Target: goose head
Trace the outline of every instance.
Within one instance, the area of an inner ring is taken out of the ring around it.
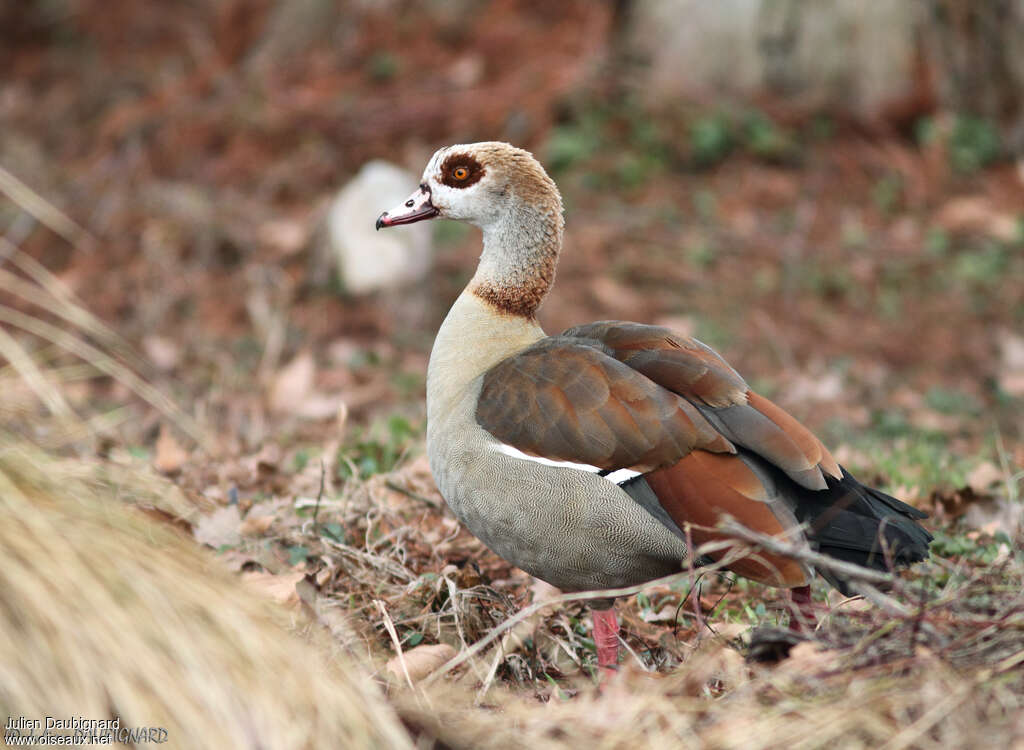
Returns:
[[[563,226],[561,197],[554,183],[537,160],[526,151],[498,141],[448,146],[437,151],[426,166],[419,187],[404,203],[380,216],[376,223],[377,229],[440,217],[464,221],[481,228],[484,248],[468,290],[501,312],[532,319],[552,285],[561,245]]]
[[[544,215],[561,215],[561,200],[555,185],[538,162],[529,152],[501,142],[482,142],[444,147],[435,152],[424,170],[419,187],[404,203],[380,215],[376,223],[377,229],[440,217],[464,221],[479,227],[485,231],[507,220],[510,213],[534,213]]]

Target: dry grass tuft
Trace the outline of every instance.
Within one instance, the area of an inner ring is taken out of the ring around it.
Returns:
[[[286,631],[284,612],[240,588],[238,581],[184,537],[124,509],[123,500],[175,492],[165,482],[131,473],[58,463],[22,443],[0,442],[0,631],[0,711],[4,716],[120,718],[122,727],[163,727],[171,747],[316,748],[330,737],[333,745],[367,748],[408,746],[408,738],[374,686],[344,653],[320,640],[318,649]],[[98,482],[82,477],[91,469]]]

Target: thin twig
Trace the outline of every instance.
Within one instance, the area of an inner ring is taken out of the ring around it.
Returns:
[[[483,650],[497,638],[517,624],[546,608],[556,605],[572,602],[629,596],[639,593],[652,586],[661,585],[680,577],[686,573],[681,573],[629,587],[565,594],[530,605],[502,622],[481,639],[449,661],[433,673],[424,683],[429,684]]]
[[[432,499],[414,492],[396,483],[389,479],[385,481],[385,486],[390,489],[400,493],[412,499],[425,504],[432,508],[438,509],[442,506]]]
[[[725,598],[731,591],[735,583],[735,578],[727,578],[728,585],[726,589],[706,613],[707,616],[713,616],[717,609]]]
[[[319,488],[312,518],[313,532],[315,536],[320,536],[318,526],[318,516],[325,487],[325,466],[322,456],[320,462],[320,466],[321,470]]]
[[[386,609],[384,602],[379,600],[373,600],[383,617],[384,625],[392,640],[403,672],[410,689],[414,689],[413,682],[407,668],[403,650],[398,635],[391,618]]]
[[[999,460],[1008,500],[1012,504],[1017,502],[1018,497],[1017,482],[1020,477],[1024,477],[1024,471],[1011,476],[1011,467],[1001,432],[996,426],[995,433],[995,438],[997,454]]]
[[[781,541],[775,537],[759,533],[750,529],[728,516],[717,528],[735,538],[760,547],[771,553],[796,560],[810,563],[815,566],[833,571],[848,579],[872,583],[889,584],[896,580],[892,574],[873,570],[851,563],[835,559],[801,546]]]
[[[149,362],[136,353],[129,343],[112,328],[103,322],[83,305],[65,283],[38,261],[5,238],[0,237],[0,256],[9,258],[14,265],[31,280],[26,280],[7,271],[0,271],[0,285],[8,292],[16,295],[49,312],[62,318],[91,336],[115,353],[136,370],[143,371],[149,367]]]
[[[996,675],[1014,668],[1024,663],[1024,650],[1022,650],[1000,661],[993,667],[993,671]]]
[[[913,621],[909,639],[909,656],[913,657],[915,653],[918,638],[922,623],[925,616],[926,606],[928,602],[927,587],[922,587],[920,593],[918,609]]]
[[[625,649],[635,660],[641,669],[645,672],[653,672],[652,668],[648,667],[636,652],[620,634],[616,637],[618,637],[619,642]]]
[[[884,611],[902,617],[908,617],[912,615],[912,610],[895,599],[889,596],[865,581],[848,581],[850,589]]]
[[[479,705],[489,690],[496,675],[497,670],[503,660],[505,653],[505,648],[512,633],[507,633],[503,639],[487,674],[482,686],[478,692],[475,699],[475,704]]]
[[[84,238],[93,246],[98,244],[95,238],[84,228],[30,187],[4,168],[0,166],[0,191],[23,210],[63,238],[70,244],[77,247]]]
[[[913,745],[923,736],[958,707],[961,703],[967,699],[976,688],[975,683],[969,682],[957,687],[923,713],[917,720],[889,739],[883,747],[886,750],[898,750]]]
[[[695,572],[695,562],[697,558],[693,545],[691,524],[687,523],[685,526],[686,548],[689,553],[687,557],[687,570],[690,586],[687,596],[692,596],[692,605],[698,630],[705,626],[714,633],[715,632],[705,621],[700,604],[700,583],[702,575],[698,576]]]
[[[411,572],[394,561],[384,557],[370,554],[325,536],[321,538],[325,545],[344,555],[352,558],[379,570],[407,583],[416,579]]]
[[[65,400],[59,388],[55,387],[41,372],[30,355],[19,342],[4,329],[0,327],[0,355],[7,359],[10,364],[45,406],[51,414],[66,418],[75,418],[75,414]]]
[[[765,549],[769,552],[800,561],[841,574],[854,592],[861,595],[885,611],[900,616],[908,616],[912,613],[909,608],[878,590],[872,583],[891,585],[897,580],[892,574],[870,569],[851,563],[835,559],[813,551],[805,547],[783,542],[774,537],[756,532],[728,517],[717,527],[733,537]]]
[[[0,320],[54,343],[79,357],[126,386],[171,420],[198,443],[206,448],[208,442],[203,432],[195,422],[178,407],[176,403],[152,385],[102,351],[60,328],[4,305],[0,305]]]

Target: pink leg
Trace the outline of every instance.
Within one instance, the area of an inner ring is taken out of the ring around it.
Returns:
[[[617,669],[618,659],[618,637],[619,629],[614,606],[604,610],[592,609],[593,634],[598,656],[598,667],[608,669]]]
[[[810,586],[804,586],[791,589],[791,596],[794,610],[790,623],[790,630],[797,632],[802,632],[806,629],[813,629],[817,622],[813,606]]]

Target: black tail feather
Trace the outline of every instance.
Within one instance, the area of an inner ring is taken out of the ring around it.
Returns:
[[[801,491],[794,511],[799,521],[807,524],[809,539],[821,553],[837,559],[880,571],[887,571],[894,567],[904,567],[927,558],[932,535],[916,522],[927,514],[881,491],[862,484],[844,469],[842,479],[827,478],[828,489],[824,491]],[[846,594],[850,593],[845,581],[829,572],[822,571],[830,582]]]
[[[840,482],[847,482],[853,484],[868,495],[872,501],[883,504],[893,511],[909,518],[917,520],[927,518],[928,514],[875,488],[862,484],[848,473],[845,468],[841,467],[844,477]]]

